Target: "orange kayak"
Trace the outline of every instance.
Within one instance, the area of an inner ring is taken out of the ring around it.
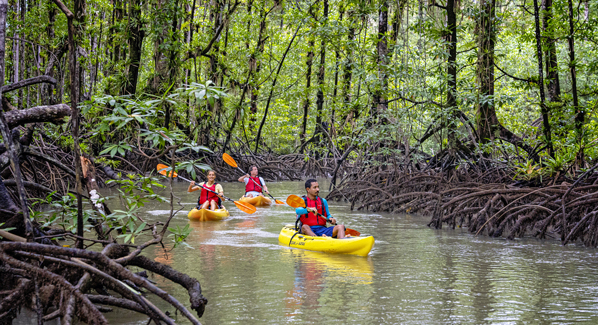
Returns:
[[[257,207],[260,206],[269,206],[272,204],[272,200],[263,196],[258,196],[250,198],[244,196],[238,200],[245,203],[248,203]]]

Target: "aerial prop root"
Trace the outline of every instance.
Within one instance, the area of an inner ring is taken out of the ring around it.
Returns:
[[[559,181],[560,185],[550,185],[558,182],[551,179],[544,181],[548,185],[536,187],[517,185],[521,182],[514,182],[508,171],[499,173],[499,169],[480,171],[475,170],[466,178],[453,173],[448,178],[446,173],[430,170],[415,172],[396,166],[382,171],[374,167],[368,167],[351,174],[329,194],[328,199],[335,200],[348,200],[353,208],[380,211],[418,213],[431,216],[430,226],[440,228],[443,223],[454,227],[459,226],[467,227],[471,233],[493,236],[504,236],[508,238],[522,237],[528,235],[543,238],[548,235],[557,239],[564,231],[563,245],[578,240],[589,246],[598,246],[598,173],[594,173],[573,189],[570,180]],[[561,225],[565,220],[565,228]],[[498,181],[493,183],[486,180]]]
[[[120,293],[134,303],[144,308],[146,314],[170,324],[173,322],[134,289],[124,283],[129,283],[137,287],[142,288],[158,296],[176,308],[194,324],[200,324],[183,305],[167,293],[154,285],[146,279],[134,273],[101,253],[77,249],[31,243],[4,242],[0,244],[0,260],[11,267],[28,271],[23,275],[33,274],[38,278],[56,285],[77,299],[78,314],[92,323],[104,324],[106,320],[101,313],[79,289],[66,280],[67,275],[60,275],[26,262],[25,260],[43,261],[43,264],[55,264],[63,267],[55,269],[63,273],[68,269],[71,273],[75,271],[93,274],[95,278],[101,278],[102,282],[110,284],[110,288]],[[201,290],[198,281],[187,276],[187,282],[191,283],[195,281],[195,290],[194,294],[195,308],[203,310],[203,305],[208,302],[201,294]],[[154,267],[149,271],[154,271],[159,263],[152,261],[146,264]],[[144,267],[144,263],[133,263],[139,256],[133,258],[132,263]],[[14,256],[20,256],[23,261]]]

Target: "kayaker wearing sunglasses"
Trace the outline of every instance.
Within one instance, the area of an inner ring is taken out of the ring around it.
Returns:
[[[344,225],[336,225],[336,220],[331,217],[328,207],[328,202],[324,199],[319,197],[319,183],[314,179],[308,179],[305,184],[307,195],[303,197],[306,204],[307,208],[296,208],[296,212],[299,217],[302,224],[301,231],[304,235],[313,236],[334,237],[341,239],[345,237],[345,229]],[[330,222],[336,226],[330,227],[326,227],[326,221]],[[319,213],[321,215],[317,215],[315,212]]]

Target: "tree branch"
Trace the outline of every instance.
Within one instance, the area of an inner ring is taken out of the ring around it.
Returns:
[[[56,104],[58,105],[40,106],[22,110],[12,110],[5,113],[6,119],[10,128],[30,123],[45,122],[58,123],[62,123],[63,118],[71,115],[71,110],[69,106],[65,104]]]
[[[494,64],[495,67],[505,75],[515,80],[531,83],[535,83],[534,82],[533,80],[520,78],[514,76],[509,74],[503,70],[496,64]]]
[[[42,83],[49,83],[53,85],[56,85],[57,81],[53,78],[49,76],[45,75],[40,75],[42,76],[39,76],[27,79],[2,87],[2,93],[5,93],[21,88],[35,84]]]

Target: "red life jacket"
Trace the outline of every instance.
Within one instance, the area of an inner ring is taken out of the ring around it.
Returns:
[[[326,218],[328,214],[326,210],[320,197],[318,196],[316,200],[312,200],[305,196],[303,198],[306,203],[306,207],[315,207],[317,210],[324,218],[320,217],[315,214],[311,212],[305,215],[300,215],[300,220],[304,225],[315,226],[326,226]]]
[[[206,185],[208,184],[204,182],[203,187],[200,185],[198,185],[201,189],[200,195],[198,200],[198,204],[201,205],[207,201],[214,200],[214,199],[218,200],[216,201],[220,206],[220,199],[217,194],[208,191],[203,188],[205,188],[209,189],[215,192],[216,190],[216,185],[219,183],[214,183],[211,187]]]
[[[256,185],[258,184],[262,185],[261,181],[259,177],[248,177],[250,178],[247,184],[246,185],[246,193],[251,191],[262,192],[262,186]]]

